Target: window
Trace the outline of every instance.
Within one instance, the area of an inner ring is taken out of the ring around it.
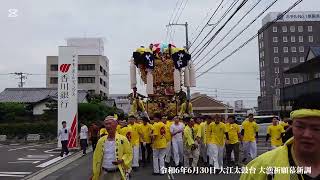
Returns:
[[[91,90],[93,89],[89,90],[88,91],[89,94],[94,94],[95,92],[95,90]]]
[[[290,32],[295,32],[295,26],[290,26]]]
[[[58,84],[58,77],[50,77],[50,84]]]
[[[81,71],[88,71],[95,70],[95,64],[79,64],[78,66],[78,70]]]
[[[283,32],[287,32],[287,26],[282,26],[282,30]]]
[[[279,73],[279,67],[278,67],[273,68],[275,69],[275,73]]]
[[[278,37],[273,37],[273,42],[278,42]]]
[[[284,53],[288,53],[288,47],[283,47],[283,51]]]
[[[300,57],[300,62],[305,62],[305,61],[304,57]]]
[[[296,47],[291,47],[291,52],[297,52]]]
[[[103,81],[103,86],[106,87],[106,83],[107,82]]]
[[[303,42],[303,38],[304,40],[303,36],[299,36],[299,42]]]
[[[103,69],[103,74],[106,75],[106,71],[104,70]]]
[[[274,53],[278,53],[278,47],[274,47]]]
[[[288,67],[284,67],[283,70],[286,71],[290,68]]]
[[[279,78],[275,78],[275,85],[279,85],[280,83],[280,79]]]
[[[308,26],[308,32],[312,32],[313,31],[313,27],[312,26]]]
[[[295,36],[291,36],[291,42],[295,42]]]
[[[262,97],[265,97],[266,95],[266,91],[262,91],[261,94]]]
[[[90,83],[95,83],[95,77],[78,77],[78,82],[79,84]]]
[[[308,36],[309,42],[313,42],[314,40],[313,41],[313,36]]]
[[[50,70],[53,71],[58,71],[58,65],[57,64],[53,64],[51,65],[50,66]]]
[[[262,51],[262,57],[264,57],[264,51]]]
[[[104,67],[100,66],[100,72],[103,73],[103,68]]]
[[[262,41],[261,43],[261,47],[264,48],[264,42]]]
[[[264,77],[265,75],[265,71],[261,71],[261,77]]]
[[[297,57],[292,57],[292,63],[297,63]]]
[[[289,58],[288,57],[284,57],[284,63],[287,63],[285,64],[289,63]]]
[[[299,48],[299,52],[304,52],[304,46],[300,46]]]
[[[275,26],[273,26],[273,32],[277,32],[277,27]]]
[[[283,42],[288,42],[288,37],[287,36],[283,36]]]
[[[285,78],[285,84],[288,85],[290,84],[290,78]]]
[[[274,57],[274,63],[279,63],[279,57]]]
[[[264,67],[264,61],[261,61],[260,66],[260,67]]]
[[[261,87],[265,87],[265,81],[261,81]]]
[[[276,95],[280,96],[280,89],[275,89]]]
[[[303,26],[298,26],[298,32],[303,32]]]
[[[293,84],[297,84],[298,82],[298,78],[293,78]]]
[[[101,77],[100,80],[100,84],[103,85],[103,81]]]
[[[262,48],[261,41],[259,44],[259,48]]]

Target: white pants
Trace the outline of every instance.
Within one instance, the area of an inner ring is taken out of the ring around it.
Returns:
[[[193,167],[197,167],[198,162],[200,153],[200,147],[196,142],[196,145],[198,145],[198,149],[197,147],[196,149],[192,151],[190,148],[189,146],[189,148],[185,146],[184,147],[184,167],[190,167],[190,159],[192,159],[192,163],[191,166]]]
[[[207,156],[208,158],[207,151],[207,145],[203,143],[201,143],[201,145],[200,149],[201,147],[200,152],[201,156],[206,164],[207,161]]]
[[[180,165],[179,164],[180,161],[182,163],[183,162],[184,152],[183,147],[184,149],[183,145],[183,141],[180,141],[172,140],[172,145],[174,160],[176,166]]]
[[[165,168],[164,164],[164,160],[166,153],[166,148],[162,148],[164,149],[153,149],[153,163],[154,173],[159,173],[164,174],[163,169]],[[161,173],[160,171],[161,169]]]
[[[211,165],[215,165],[213,166],[217,169],[219,169],[223,168],[223,160],[224,146],[217,145],[215,144],[208,144],[208,148],[209,164]]]
[[[256,141],[252,142],[248,141],[250,142],[245,141],[243,142],[244,158],[248,159],[250,157],[252,159],[254,159],[257,155],[257,146]]]
[[[132,167],[139,167],[139,145],[135,145],[137,146],[133,146],[133,154]]]
[[[171,141],[167,143],[167,146],[165,156],[165,161],[166,163],[170,163],[171,157],[171,150],[172,152],[171,148],[172,150],[171,145]]]
[[[142,160],[142,150],[140,144],[139,147],[139,160]]]

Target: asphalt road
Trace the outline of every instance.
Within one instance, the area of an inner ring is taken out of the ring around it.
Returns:
[[[64,159],[59,157],[59,153],[56,149],[57,145],[53,143],[47,143],[41,144],[31,143],[29,144],[10,144],[8,145],[0,144],[0,152],[1,156],[0,167],[0,180],[17,179],[22,179],[22,178],[40,170],[46,167],[52,163]]]
[[[73,180],[87,180],[90,178],[92,170],[92,153],[91,153],[84,156],[63,168],[47,176],[44,180],[66,180],[64,179]],[[222,174],[218,175],[210,174],[189,175],[185,175],[181,174],[174,174],[174,180],[194,180],[194,178],[200,178],[204,180],[214,179],[229,180],[234,180],[239,179],[240,175],[238,174]],[[152,171],[152,165],[149,165],[145,167],[140,167],[138,171],[133,173],[131,180],[138,180],[145,179],[160,180],[169,179],[168,175],[162,176],[152,176],[153,169]],[[265,152],[270,148],[266,145],[262,139],[258,143],[258,155],[259,155]]]

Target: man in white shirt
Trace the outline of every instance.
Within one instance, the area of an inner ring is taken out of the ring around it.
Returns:
[[[83,151],[83,155],[86,155],[86,150],[88,143],[87,145],[88,133],[88,128],[84,123],[80,123],[81,127],[80,132],[80,142],[81,148]]]
[[[170,127],[170,132],[172,135],[172,144],[174,157],[174,161],[176,166],[179,166],[179,162],[181,165],[183,161],[183,134],[182,136],[184,129],[184,124],[180,122],[180,120],[178,116],[174,117],[174,125],[173,123]]]
[[[128,179],[128,172],[131,167],[132,157],[133,159],[132,152],[132,148],[127,138],[126,137],[116,133],[116,129],[118,124],[117,120],[115,120],[113,116],[107,116],[104,122],[106,129],[108,133],[107,135],[100,138],[95,149],[93,157],[93,167],[92,165],[93,173],[92,180],[113,180]]]
[[[60,138],[61,143],[62,147],[60,155],[62,158],[65,152],[66,156],[67,154],[68,156],[69,152],[67,145],[68,145],[69,134],[69,130],[66,126],[66,121],[63,121],[62,124],[63,128],[59,130],[58,134],[58,138]]]

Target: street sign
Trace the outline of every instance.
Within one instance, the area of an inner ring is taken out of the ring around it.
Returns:
[[[66,120],[67,126],[70,129],[69,134],[68,148],[73,148],[77,147],[78,119],[77,115],[78,103],[77,97],[78,89],[78,56],[76,47],[64,46],[59,47],[58,70],[58,130],[62,128],[62,122]],[[58,147],[61,147],[61,143],[58,139]]]
[[[3,142],[7,140],[7,136],[5,135],[0,135],[0,142]]]
[[[28,134],[26,140],[29,141],[39,141],[40,139],[40,135],[38,134]]]

